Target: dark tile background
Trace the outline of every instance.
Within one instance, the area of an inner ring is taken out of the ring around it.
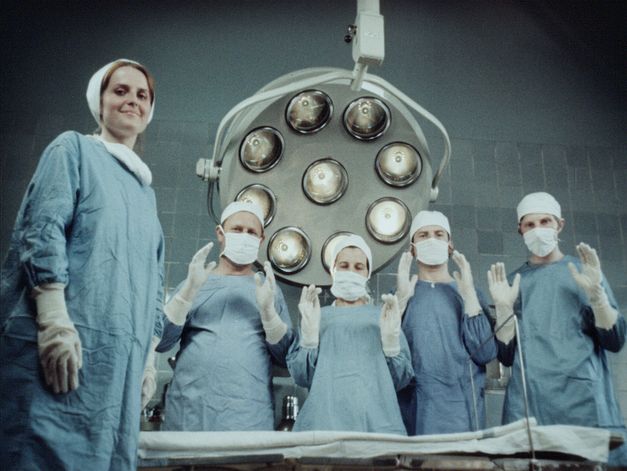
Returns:
[[[370,71],[384,77],[437,116],[447,128],[452,139],[453,157],[441,182],[440,197],[433,207],[446,213],[451,220],[454,241],[473,266],[477,285],[486,290],[485,273],[492,262],[503,261],[510,270],[525,260],[526,252],[515,225],[515,206],[525,193],[547,189],[560,200],[567,224],[561,238],[564,251],[572,254],[575,243],[583,240],[598,248],[604,269],[624,313],[627,309],[627,163],[625,133],[625,5],[620,2],[413,1],[409,0],[381,0],[386,23],[386,58],[383,66]],[[24,191],[42,150],[57,134],[69,128],[88,133],[96,128],[83,99],[87,80],[98,67],[117,57],[130,57],[146,64],[157,78],[156,115],[145,136],[145,157],[153,172],[161,220],[166,238],[166,283],[170,289],[185,277],[188,260],[199,247],[215,236],[206,211],[206,185],[195,176],[196,159],[209,156],[215,131],[222,116],[235,104],[281,74],[307,67],[327,65],[352,69],[350,49],[342,40],[346,25],[355,19],[355,1],[266,1],[222,0],[209,2],[151,1],[120,5],[116,2],[5,2],[0,34],[3,43],[0,91],[0,254],[6,254],[10,231]],[[627,348],[619,355],[610,355],[623,413],[627,414]],[[372,283],[377,295],[393,286],[394,261]],[[424,128],[436,164],[441,154],[441,140],[427,123]],[[298,289],[283,285],[295,321]],[[163,381],[170,373],[163,357],[160,368]]]

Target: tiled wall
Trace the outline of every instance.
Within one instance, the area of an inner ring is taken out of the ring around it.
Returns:
[[[455,245],[471,261],[477,285],[487,292],[485,273],[492,262],[503,261],[510,270],[524,261],[527,253],[515,226],[515,206],[525,193],[547,189],[561,202],[566,223],[561,242],[564,251],[571,254],[576,243],[583,240],[598,248],[605,273],[625,314],[627,310],[627,148],[624,144],[624,94],[617,92],[620,75],[597,64],[606,51],[597,48],[587,55],[577,48],[581,41],[562,41],[559,28],[547,29],[545,19],[529,14],[529,5],[516,2],[454,2],[382,0],[382,11],[386,18],[386,60],[382,68],[373,70],[433,112],[447,127],[452,139],[453,158],[442,180],[436,207],[450,217]],[[219,120],[236,103],[281,74],[305,67],[327,65],[351,68],[349,47],[342,44],[344,26],[354,19],[354,2],[317,1],[315,13],[307,9],[310,2],[281,1],[245,2],[215,0],[209,9],[202,1],[172,10],[166,2],[151,2],[138,9],[124,8],[113,16],[97,4],[69,9],[26,2],[9,3],[7,27],[0,93],[0,251],[3,257],[17,208],[41,151],[52,138],[68,128],[90,133],[95,126],[82,100],[88,75],[113,57],[134,57],[149,65],[157,77],[157,111],[145,137],[145,159],[153,171],[160,216],[166,239],[166,283],[170,290],[185,277],[188,260],[201,245],[216,238],[206,210],[206,186],[194,174],[196,159],[208,156]],[[627,348],[610,356],[623,414],[627,415]],[[374,292],[385,292],[393,285],[395,262],[371,281]],[[441,152],[440,140],[427,125],[425,129],[436,163]],[[295,324],[298,289],[283,285]],[[162,383],[171,373],[163,354],[159,360]],[[292,389],[282,380],[279,395]],[[326,19],[313,25],[312,15]],[[284,24],[282,31],[268,25]]]

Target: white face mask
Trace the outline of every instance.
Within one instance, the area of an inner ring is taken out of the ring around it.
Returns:
[[[449,257],[449,242],[433,238],[429,238],[412,245],[415,247],[416,259],[423,264],[432,266],[441,265],[447,262]]]
[[[558,234],[556,230],[552,228],[536,228],[523,233],[523,238],[526,245],[530,252],[539,257],[545,257],[553,251],[557,245],[558,241]]]
[[[221,255],[225,256],[234,263],[238,265],[246,265],[251,264],[257,260],[261,239],[253,235],[242,233],[226,232],[221,228],[225,238],[225,248]]]
[[[335,270],[333,276],[333,283],[331,289],[331,293],[337,298],[352,302],[367,296],[366,283],[367,285],[367,278],[349,270]]]

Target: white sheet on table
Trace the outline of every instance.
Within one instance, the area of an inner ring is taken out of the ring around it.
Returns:
[[[379,456],[402,455],[468,453],[483,453],[493,455],[509,455],[530,450],[526,425],[525,419],[507,425],[476,432],[408,437],[386,434],[317,431],[303,432],[140,432],[138,456],[143,459],[168,458],[190,458],[280,454],[287,458],[318,457],[341,458],[370,458]],[[530,422],[535,451],[568,453],[592,461],[607,462],[610,432],[602,429],[565,425],[537,426],[534,418]]]

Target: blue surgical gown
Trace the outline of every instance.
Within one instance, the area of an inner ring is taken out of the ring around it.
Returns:
[[[0,375],[0,408],[2,415],[0,426],[0,462],[5,469],[75,469],[106,470],[134,469],[141,410],[141,382],[147,354],[157,318],[162,319],[163,237],[157,215],[154,190],[141,184],[98,140],[68,131],[54,140],[44,152],[28,188],[17,217],[7,258],[2,267],[0,353],[2,364]],[[64,283],[68,311],[82,342],[83,365],[79,372],[79,388],[66,394],[54,394],[46,387],[38,356],[36,310],[30,294],[33,287],[48,283]]]
[[[180,341],[173,378],[166,394],[165,417],[161,430],[176,431],[249,431],[274,429],[274,400],[272,386],[272,363],[285,367],[285,357],[293,338],[289,313],[282,294],[277,285],[275,308],[281,318],[288,326],[288,330],[281,340],[273,345],[266,341],[255,296],[254,276],[235,276],[211,275],[194,299],[184,326],[177,326],[166,321],[163,339],[156,351],[167,351]]]
[[[293,431],[323,430],[389,433],[406,435],[395,392],[409,383],[413,377],[410,354],[406,339],[401,331],[401,352],[395,357],[386,357],[383,353],[379,323],[381,306],[363,305],[352,307],[342,307],[328,306],[321,309],[320,339],[318,348],[302,348],[297,337],[288,354],[288,368],[296,384],[309,389],[309,394],[295,422]]]
[[[521,275],[520,295],[515,305],[515,312],[519,321],[526,374],[530,413],[541,425],[566,424],[605,428],[624,432],[624,424],[614,391],[605,351],[618,352],[624,344],[626,335],[626,322],[620,312],[616,324],[610,329],[595,328],[594,316],[586,295],[575,282],[567,266],[568,262],[572,262],[581,270],[580,259],[566,255],[562,260],[546,265],[524,264],[510,275],[510,281],[517,272]],[[519,358],[517,350],[517,339],[515,338],[507,345],[499,342],[499,359],[506,366],[514,365],[506,393],[503,414],[503,423],[510,423],[525,416]],[[617,303],[611,290],[603,279],[604,286],[611,304],[616,309]]]
[[[476,316],[470,317],[464,313],[464,305],[455,283],[434,283],[418,280],[413,297],[409,301],[403,318],[402,327],[408,341],[416,377],[416,381],[399,393],[399,401],[404,420],[410,435],[456,433],[485,428],[484,388],[485,380],[485,365],[497,356],[497,347],[493,335],[488,307],[481,292],[477,292],[483,311]]]

